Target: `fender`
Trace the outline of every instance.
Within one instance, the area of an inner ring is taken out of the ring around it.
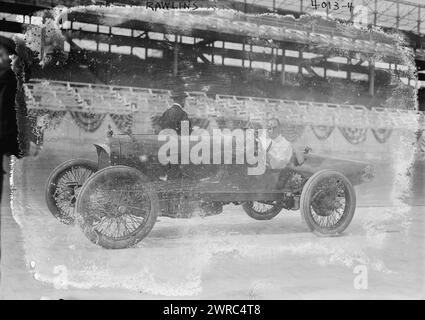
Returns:
[[[111,165],[110,154],[111,153],[110,148],[107,144],[94,144],[98,157],[98,170],[102,169]]]

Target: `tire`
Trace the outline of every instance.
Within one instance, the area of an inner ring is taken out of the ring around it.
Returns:
[[[150,184],[150,180],[138,170],[125,166],[111,166],[98,171],[88,179],[81,190],[77,201],[76,210],[78,218],[77,220],[80,227],[89,240],[107,249],[123,249],[133,246],[147,236],[155,224],[159,210],[159,203],[157,195]],[[120,234],[120,227],[124,229],[124,233]]]
[[[356,197],[354,188],[348,178],[339,172],[332,170],[322,170],[311,176],[305,184],[302,191],[300,201],[300,209],[303,219],[311,231],[320,236],[334,236],[343,232],[348,226],[353,218],[356,206]],[[336,219],[334,223],[327,226],[324,222],[330,216],[329,220]],[[342,203],[343,201],[343,208],[341,216],[334,214],[338,209],[342,209]]]
[[[271,205],[272,207],[264,211],[259,211],[259,210],[255,208],[255,202],[244,202],[242,206],[245,212],[252,218],[256,220],[270,220],[280,213],[280,212],[283,208],[283,206],[278,204],[275,204]]]
[[[74,210],[77,196],[76,192],[81,188],[84,183],[91,175],[97,171],[98,166],[95,161],[84,159],[72,159],[61,164],[54,169],[48,177],[45,189],[45,198],[48,209],[53,215],[56,218],[63,223],[68,225],[72,225],[75,223]]]

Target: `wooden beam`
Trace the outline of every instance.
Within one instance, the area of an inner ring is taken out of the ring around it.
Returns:
[[[142,47],[161,50],[172,50],[172,47],[168,48],[164,46],[164,41],[142,38],[132,38],[128,36],[101,34],[97,34],[92,32],[79,30],[81,31],[67,31],[70,37],[76,39],[82,39],[93,40],[97,42],[107,43],[111,45],[124,46]],[[197,56],[199,51],[200,54],[219,55],[224,57],[243,60],[243,59],[253,61],[270,62],[271,56],[272,55],[261,53],[223,48],[208,46],[203,46],[196,48],[191,44],[179,43],[179,52],[188,56]],[[349,71],[358,73],[369,74],[369,68],[365,66],[344,64],[335,62],[321,61],[313,65],[314,66],[321,67],[332,70],[341,71]],[[309,63],[310,59],[294,57],[285,57],[285,64],[298,66],[306,61]],[[276,63],[281,64],[280,58]]]

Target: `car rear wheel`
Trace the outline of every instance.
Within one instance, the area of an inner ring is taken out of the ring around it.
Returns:
[[[102,169],[93,175],[84,185],[77,200],[76,211],[78,215],[78,223],[85,235],[94,243],[108,249],[121,249],[131,247],[146,237],[155,224],[159,210],[159,204],[157,195],[151,186],[149,179],[139,171],[133,168],[125,166],[115,166]]]
[[[342,233],[348,226],[353,218],[356,206],[356,198],[355,191],[350,181],[342,174],[333,170],[322,170],[311,176],[305,184],[302,191],[300,201],[300,209],[302,217],[311,231],[318,235],[323,235],[330,236]]]
[[[71,225],[75,223],[74,210],[77,197],[81,188],[84,183],[91,175],[97,171],[97,163],[93,161],[85,159],[72,159],[61,164],[54,169],[49,176],[47,182],[45,189],[45,197],[48,208],[53,215],[55,217],[64,224]]]
[[[245,202],[242,206],[245,212],[252,218],[256,220],[269,220],[273,218],[280,213],[283,208],[283,206],[275,201],[269,202],[249,201],[251,202]]]

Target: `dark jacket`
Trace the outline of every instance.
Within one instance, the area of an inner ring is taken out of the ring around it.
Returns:
[[[178,135],[181,135],[181,121],[188,121],[189,123],[189,133],[190,133],[192,129],[191,127],[191,123],[187,114],[182,107],[178,104],[173,104],[170,108],[165,111],[161,117],[159,123],[161,127],[161,129],[172,129],[176,131]]]
[[[18,131],[15,99],[17,88],[17,82],[15,74],[11,69],[9,69],[0,72],[0,154],[14,155],[20,158],[21,154],[18,139]]]

